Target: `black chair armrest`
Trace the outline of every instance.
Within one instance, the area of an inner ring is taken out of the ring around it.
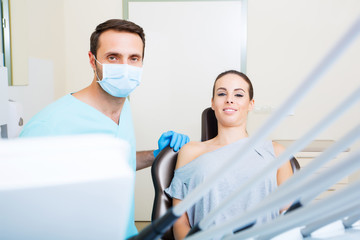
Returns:
[[[152,179],[155,191],[155,196],[153,206],[152,215],[151,219],[154,221],[162,216],[166,213],[168,209],[172,207],[172,198],[167,195],[164,191],[170,184],[174,175],[174,173],[178,152],[174,152],[172,148],[166,147],[159,153],[154,162],[151,168]],[[172,227],[163,235],[162,239],[167,240],[172,240],[174,239]]]

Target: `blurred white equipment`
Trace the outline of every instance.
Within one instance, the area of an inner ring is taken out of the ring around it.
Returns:
[[[109,136],[99,135],[82,135],[45,138],[29,138],[0,141],[0,239],[114,239],[124,239],[128,216],[130,203],[134,188],[134,173],[127,163],[130,148],[127,142]]]
[[[8,138],[14,138],[18,137],[22,130],[23,126],[23,107],[21,103],[13,101],[14,100],[9,100],[8,103],[8,112],[9,110],[8,117],[8,122],[7,126],[8,134]]]

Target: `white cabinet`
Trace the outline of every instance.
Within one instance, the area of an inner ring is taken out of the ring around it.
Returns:
[[[336,142],[332,140],[316,140],[312,142],[305,148],[302,151],[295,154],[295,157],[298,161],[300,165],[301,169],[305,169],[309,164],[313,160],[324,152],[327,148],[332,146]],[[340,161],[347,157],[349,154],[350,149],[346,149],[345,151],[339,154],[333,159],[329,161],[314,172],[313,174],[320,174],[336,164]],[[326,191],[317,196],[314,200],[320,200],[326,197],[330,194],[345,187],[349,182],[349,177],[347,176],[332,186]],[[291,144],[296,141],[292,140],[275,140],[286,147],[291,145]]]
[[[296,154],[295,155],[298,160],[301,167],[302,168],[306,168],[308,164],[318,156],[322,153],[320,152],[300,152]],[[343,188],[349,183],[349,177],[347,176],[332,186],[326,191],[317,196],[316,200],[324,199],[322,198],[326,197],[333,192]],[[341,153],[336,157],[324,165],[314,172],[314,174],[319,174],[331,167],[346,157],[349,154],[346,152],[342,152],[344,153]]]

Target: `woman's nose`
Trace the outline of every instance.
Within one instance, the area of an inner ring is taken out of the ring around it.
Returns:
[[[230,97],[230,95],[227,99],[227,103],[231,103],[232,105],[233,101],[232,97]]]

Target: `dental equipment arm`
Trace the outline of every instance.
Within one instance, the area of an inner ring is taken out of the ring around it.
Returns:
[[[275,194],[271,195],[262,202],[261,205],[248,213],[216,226],[190,236],[186,239],[192,240],[199,239],[205,239],[211,236],[220,236],[233,230],[237,226],[243,226],[248,224],[250,218],[252,219],[265,211],[272,209],[275,207],[282,206],[294,199],[299,199],[298,201],[301,206],[309,203],[300,201],[305,195],[305,197],[317,195],[332,185],[360,167],[360,161],[357,160],[360,156],[360,150],[340,162],[321,174],[315,176],[301,183],[295,187],[279,193],[281,194]],[[244,230],[244,232],[252,231],[251,230]],[[298,209],[296,212],[302,209]],[[285,215],[290,215],[290,213]]]
[[[325,199],[320,202],[312,203],[305,207],[301,208],[286,215],[279,216],[278,218],[268,223],[262,225],[256,226],[246,231],[241,232],[230,237],[223,239],[226,240],[245,239],[249,237],[256,237],[257,240],[264,239],[270,239],[274,236],[291,229],[295,227],[298,227],[306,224],[307,222],[312,221],[332,210],[344,205],[350,204],[358,200],[360,196],[360,180],[337,192]],[[333,168],[334,172],[338,169]],[[355,162],[359,159],[355,159],[354,162]]]
[[[304,238],[310,236],[312,232],[313,232],[325,226],[330,223],[348,216],[352,213],[360,208],[360,204],[356,201],[354,202],[348,204],[350,205],[343,205],[324,214],[320,219],[313,221],[309,223],[302,229],[300,231]]]

